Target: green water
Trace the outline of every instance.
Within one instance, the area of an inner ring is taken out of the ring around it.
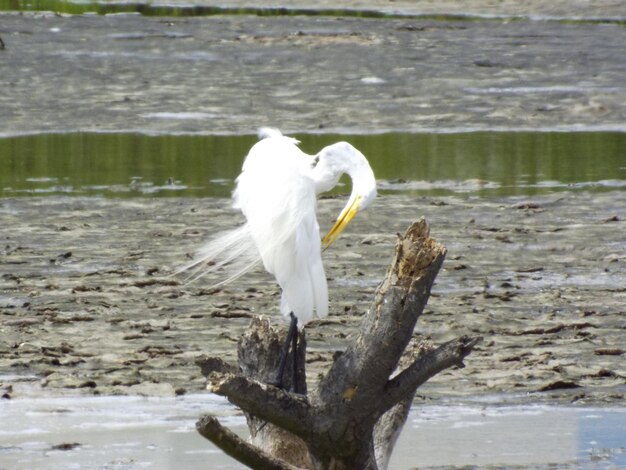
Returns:
[[[78,15],[95,13],[100,15],[126,13],[137,13],[147,16],[168,16],[172,17],[230,15],[285,16],[322,16],[341,17],[417,19],[439,21],[503,21],[529,21],[529,16],[519,15],[497,17],[474,16],[469,14],[397,14],[367,9],[341,7],[326,9],[313,6],[306,8],[290,6],[269,6],[231,7],[226,4],[218,6],[160,2],[155,4],[149,0],[128,1],[94,0],[0,0],[0,11],[50,11],[61,14]],[[557,19],[547,18],[544,20],[568,23],[618,24],[626,27],[624,20],[616,18],[572,18]]]
[[[626,133],[608,132],[565,133],[509,132],[474,132],[453,134],[307,135],[297,135],[305,152],[313,154],[324,146],[339,140],[349,141],[367,156],[379,181],[381,193],[398,192],[429,195],[470,194],[482,196],[501,195],[529,195],[553,191],[574,190],[596,191],[626,189]],[[52,195],[96,195],[110,197],[164,196],[229,197],[247,151],[256,140],[256,136],[221,136],[70,133],[66,134],[46,134],[0,138],[0,197]],[[348,192],[348,186],[342,186],[335,192]]]
[[[94,13],[98,14],[137,13],[148,16],[173,16],[177,17],[190,16],[235,15],[280,16],[288,15],[323,16],[343,16],[373,18],[382,18],[405,17],[401,15],[388,14],[372,10],[353,9],[349,8],[323,9],[312,7],[308,8],[267,6],[235,7],[224,5],[220,6],[168,3],[152,3],[146,0],[140,0],[136,2],[125,2],[90,0],[0,0],[0,11],[51,11],[66,14],[81,14]],[[468,16],[460,15],[420,15],[420,17],[435,19],[458,20],[467,20]]]

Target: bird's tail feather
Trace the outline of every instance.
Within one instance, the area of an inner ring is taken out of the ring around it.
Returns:
[[[220,281],[211,286],[216,287],[230,283],[254,268],[261,260],[251,235],[248,225],[244,225],[236,229],[223,232],[217,235],[206,243],[198,252],[192,261],[178,269],[175,274],[176,275],[188,272],[185,282],[193,282],[206,275],[222,270],[224,271]]]

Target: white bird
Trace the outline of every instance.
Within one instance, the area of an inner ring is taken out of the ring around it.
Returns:
[[[245,160],[233,195],[234,207],[241,210],[247,222],[237,229],[220,234],[205,245],[196,259],[179,271],[196,267],[194,279],[223,267],[230,273],[219,284],[230,282],[253,268],[260,260],[268,272],[275,277],[282,290],[280,309],[283,316],[292,318],[285,353],[288,353],[289,343],[294,334],[298,320],[302,326],[315,317],[322,318],[328,314],[328,287],[321,256],[322,250],[331,245],[359,211],[368,207],[376,196],[376,183],[372,169],[363,154],[347,142],[341,142],[325,147],[316,156],[307,155],[299,149],[297,140],[283,135],[277,129],[263,128],[259,130],[260,141],[251,148]],[[348,174],[353,182],[350,198],[327,235],[321,240],[316,213],[316,196],[335,187],[343,174]],[[279,383],[283,382],[284,354],[279,369]]]

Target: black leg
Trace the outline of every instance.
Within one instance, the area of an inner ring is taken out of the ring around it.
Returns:
[[[297,343],[297,319],[293,313],[290,313],[291,321],[286,340],[283,347],[279,360],[279,364],[278,369],[275,385],[279,388],[284,389],[283,379],[286,365],[286,361],[289,353],[289,349],[295,337],[296,345]],[[295,353],[294,355],[294,363],[295,361]]]
[[[291,391],[295,393],[299,393],[298,386],[298,380],[299,376],[298,371],[298,363],[297,359],[298,349],[298,342],[297,319],[292,311],[291,315],[292,320],[292,324],[295,318],[295,326],[292,339],[293,368],[292,375],[292,384]]]

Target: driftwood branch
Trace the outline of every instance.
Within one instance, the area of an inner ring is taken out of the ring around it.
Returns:
[[[252,380],[240,375],[214,373],[208,376],[208,390],[219,395],[227,396],[230,401],[244,410],[262,420],[267,421],[304,438],[309,437],[309,431],[313,424],[309,406],[305,396],[292,394],[278,388]]]
[[[463,359],[469,354],[479,338],[462,337],[435,348],[429,346],[409,347],[416,322],[427,303],[432,285],[445,257],[446,249],[430,237],[428,225],[424,219],[420,219],[398,238],[394,259],[385,278],[377,289],[371,308],[362,323],[358,335],[336,359],[318,385],[307,397],[287,393],[264,383],[272,382],[282,338],[266,319],[256,317],[239,344],[239,374],[216,361],[212,368],[205,366],[210,390],[227,397],[246,413],[253,441],[259,452],[270,455],[287,465],[315,469],[382,469],[386,467],[397,438],[405,422],[417,388],[431,377],[449,367],[463,365]],[[305,347],[300,347],[295,363],[304,372]],[[305,384],[298,384],[298,390],[307,390]],[[305,345],[304,331],[299,341]],[[237,459],[247,464],[243,457]]]
[[[255,446],[243,440],[239,436],[223,426],[219,422],[214,416],[206,415],[201,418],[196,424],[196,428],[201,435],[215,444],[227,454],[235,458],[244,464],[252,468],[262,470],[301,470],[300,468],[289,464],[266,453],[260,450]]]
[[[398,438],[407,419],[414,399],[417,386],[412,390],[408,390],[405,396],[381,416],[374,429],[374,451],[377,465],[379,469],[386,469]],[[436,349],[428,342],[424,341],[420,341],[414,338],[405,351],[400,362],[399,369],[405,370],[412,364],[416,362],[422,357]]]
[[[385,387],[390,376],[396,368],[412,336],[415,324],[427,303],[432,285],[446,255],[446,249],[430,237],[428,225],[423,218],[410,227],[404,235],[397,240],[395,257],[385,278],[377,290],[374,301],[369,313],[364,320],[359,336],[333,366],[320,385],[320,395],[330,398],[337,395],[336,384],[342,382],[362,391],[355,398],[365,406],[378,398],[380,393]]]
[[[373,441],[376,463],[379,469],[386,469],[388,465],[392,452],[399,437],[407,418],[414,398],[414,395],[407,396],[381,416],[374,429]]]
[[[460,338],[450,341],[416,359],[411,365],[387,383],[385,397],[382,407],[389,407],[393,406],[400,400],[407,396],[414,396],[416,389],[433,376],[446,369],[453,366],[464,367],[463,360],[471,351],[480,338],[464,336]]]
[[[195,364],[201,369],[202,374],[206,377],[213,372],[229,373],[236,374],[239,372],[238,367],[232,364],[227,363],[223,359],[215,357],[200,356],[195,360]]]

